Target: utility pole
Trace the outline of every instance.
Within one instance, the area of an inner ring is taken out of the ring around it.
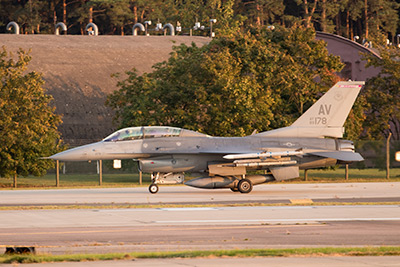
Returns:
[[[59,187],[59,160],[56,160],[56,187]]]
[[[98,161],[99,165],[99,184],[101,187],[102,183],[102,160],[100,160]]]
[[[66,0],[63,0],[63,23],[67,25],[67,19],[66,8],[67,4],[66,6]]]
[[[390,139],[392,135],[392,134],[390,131],[386,142],[386,179],[390,179]]]
[[[89,23],[92,23],[93,21],[93,7],[90,7],[89,10]]]

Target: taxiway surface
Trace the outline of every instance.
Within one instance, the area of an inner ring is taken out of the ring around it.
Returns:
[[[188,207],[128,208],[110,209],[98,208],[82,209],[6,210],[0,211],[0,246],[35,246],[39,252],[49,252],[55,254],[88,252],[92,253],[143,251],[188,250],[254,248],[316,247],[337,246],[400,246],[400,205],[387,205],[293,206]],[[52,190],[24,190],[0,191],[0,205],[5,206],[67,204],[90,205],[123,203],[138,204],[155,204],[170,203],[185,204],[262,202],[312,202],[332,200],[339,202],[343,200],[357,202],[391,200],[396,201],[400,200],[400,183],[347,183],[343,184],[279,184],[258,186],[251,194],[234,193],[227,190],[201,190],[178,186],[161,187],[161,191],[155,195],[148,193],[146,188],[80,189]]]
[[[400,205],[368,205],[366,206],[338,206],[252,207],[188,208],[127,209],[27,210],[0,211],[0,239],[3,246],[35,246],[42,252],[50,252],[54,254],[86,252],[94,253],[144,251],[195,250],[249,248],[319,247],[334,246],[400,246]]]
[[[158,204],[162,203],[189,204],[220,203],[225,204],[251,202],[255,203],[289,203],[293,200],[312,200],[318,202],[324,201],[331,202],[387,202],[400,201],[400,182],[388,182],[384,183],[352,183],[300,184],[269,184],[257,185],[250,194],[233,193],[228,189],[220,189],[210,190],[198,189],[185,186],[160,186],[160,191],[156,194],[150,194],[146,187],[126,188],[73,189],[26,190],[4,190],[0,191],[0,206],[11,205],[9,206],[28,205],[48,205],[117,204]]]

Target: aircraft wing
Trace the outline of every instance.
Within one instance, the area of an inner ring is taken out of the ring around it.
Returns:
[[[362,161],[364,160],[362,156],[358,153],[353,152],[349,151],[318,151],[316,152],[308,152],[308,154],[314,155],[327,158],[331,158],[343,161]]]

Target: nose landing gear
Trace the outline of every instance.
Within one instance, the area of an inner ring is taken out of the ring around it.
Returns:
[[[152,183],[149,187],[149,192],[153,194],[156,194],[158,192],[159,188],[157,184]]]
[[[156,173],[152,173],[151,175],[151,179],[152,183],[149,187],[149,192],[153,194],[157,193],[159,189],[158,184],[182,184],[184,181],[184,173],[162,173],[158,172]]]

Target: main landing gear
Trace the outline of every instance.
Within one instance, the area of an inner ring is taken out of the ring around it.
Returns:
[[[250,193],[252,190],[253,186],[250,180],[246,179],[243,179],[239,181],[237,188],[240,191],[238,192],[245,193]]]
[[[246,193],[250,193],[252,191],[253,185],[251,181],[245,178],[239,181],[237,187],[231,188],[230,187],[231,191],[235,192]]]

